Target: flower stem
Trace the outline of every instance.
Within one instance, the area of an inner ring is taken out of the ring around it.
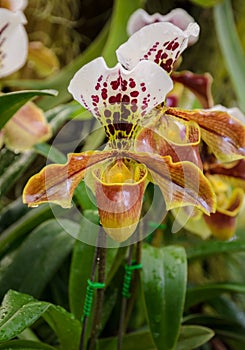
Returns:
[[[97,291],[96,298],[96,302],[94,315],[91,336],[91,341],[88,349],[93,349],[97,338],[100,324],[102,309],[104,294],[104,289],[102,286],[105,280],[105,269],[106,257],[105,248],[102,248],[105,237],[105,234],[102,228],[101,228],[98,235],[98,243],[95,250],[94,256],[89,284],[91,286],[98,285],[96,289]],[[82,321],[82,331],[80,341],[80,345],[79,350],[84,350],[85,348],[86,331],[87,327],[88,317],[89,317],[88,312],[84,312],[84,315]],[[95,283],[96,272],[98,266],[98,281],[99,282]]]
[[[127,297],[123,296],[122,301],[121,308],[120,319],[118,335],[118,341],[117,350],[121,350],[122,346],[123,339],[125,327],[125,319],[127,304]],[[129,248],[129,251],[127,261],[127,265],[130,266],[131,266],[132,262],[133,251],[134,247],[132,244]]]
[[[89,350],[91,350],[95,349],[96,341],[98,337],[101,325],[101,321],[103,308],[104,296],[104,288],[100,288],[102,289],[97,289],[96,294],[96,299],[94,311],[92,327],[91,336],[89,344]],[[105,240],[106,238],[105,233],[101,227],[101,229],[99,233],[99,240],[97,250],[97,255],[98,277],[98,282],[100,283],[104,283],[105,281],[106,257],[106,255]]]

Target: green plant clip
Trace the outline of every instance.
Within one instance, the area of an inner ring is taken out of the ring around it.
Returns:
[[[133,271],[137,269],[141,269],[142,268],[142,264],[141,263],[139,264],[132,263],[132,265],[125,265],[125,272],[123,286],[122,293],[123,297],[128,298],[130,298],[131,294],[130,292],[130,288],[131,284],[132,276]]]
[[[90,316],[93,300],[94,290],[97,289],[101,289],[105,287],[105,283],[95,282],[92,281],[88,279],[87,281],[88,285],[87,285],[85,301],[83,311],[82,321],[83,321],[85,317],[89,317]]]

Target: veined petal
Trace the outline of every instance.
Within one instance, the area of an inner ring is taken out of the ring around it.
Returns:
[[[216,197],[211,185],[200,169],[190,162],[186,161],[174,163],[170,156],[161,157],[155,154],[126,152],[129,156],[139,162],[146,165],[150,172],[154,182],[159,186],[163,194],[166,204],[167,210],[188,205],[195,206],[208,215],[216,210]]]
[[[211,91],[211,87],[213,79],[211,75],[208,73],[200,74],[196,74],[189,71],[184,71],[180,72],[174,72],[171,74],[171,78],[172,78],[174,82],[177,82],[182,84],[187,88],[192,91],[199,100],[203,107],[204,108],[209,108],[213,106],[213,100]]]
[[[23,25],[23,16],[20,11],[15,13],[1,7],[0,12],[0,78],[4,77],[14,72],[19,69],[24,65],[27,58],[28,48],[28,39],[27,34]]]
[[[147,176],[148,172],[146,167],[142,164],[137,164],[136,162],[117,159],[114,164],[111,164],[104,169],[94,169],[93,174],[95,179],[96,197],[101,223],[106,233],[115,240],[119,242],[125,241],[127,239],[134,233],[140,218],[144,192],[147,184]]]
[[[187,28],[183,31],[171,23],[165,22],[155,23],[142,28],[131,36],[128,41],[120,46],[116,52],[117,53],[118,61],[127,69],[132,69],[142,60],[149,60],[154,62],[161,66],[166,72],[170,74],[175,63],[188,44],[188,40],[190,36],[198,36],[199,32],[199,27],[197,23],[190,23]]]
[[[103,161],[115,157],[116,151],[90,151],[86,152],[69,154],[67,164],[53,164],[45,167],[37,174],[30,178],[23,191],[23,202],[27,204],[31,207],[47,202],[52,202],[60,205],[65,208],[71,207],[71,201],[75,189],[84,176],[87,169],[96,164]]]
[[[244,198],[244,194],[242,189],[235,189],[230,197],[226,207],[217,207],[217,211],[209,216],[204,215],[204,218],[214,236],[222,240],[230,239],[234,235],[236,227],[236,216],[238,215],[243,203]]]
[[[172,88],[172,81],[164,71],[151,62],[143,61],[138,63],[136,67],[131,71],[126,71],[119,63],[113,68],[107,67],[103,58],[99,57],[81,68],[75,75],[71,81],[68,90],[79,103],[92,112],[95,117],[100,121],[105,128],[106,132],[110,139],[121,138],[129,138],[142,117],[145,117],[150,110],[164,100],[166,95]]]
[[[26,8],[28,1],[26,0],[0,0],[0,8],[5,8],[15,12],[18,11],[22,11]]]
[[[161,156],[170,156],[173,162],[189,161],[193,163],[202,169],[202,162],[200,157],[198,145],[194,145],[186,143],[181,144],[177,144],[168,140],[163,137],[159,135],[159,133],[154,130],[150,128],[143,128],[138,135],[135,143],[135,147],[136,151],[140,152],[155,153]]]
[[[4,128],[4,140],[7,147],[12,150],[16,152],[21,152],[30,149],[34,145],[41,142],[45,141],[50,138],[52,133],[51,128],[47,122],[44,115],[42,110],[33,103],[29,102],[21,108],[19,110],[8,122]]]
[[[173,108],[165,108],[164,114],[177,117],[184,120],[195,121],[200,126],[202,139],[206,142],[210,149],[219,160],[226,162],[244,158],[245,154],[245,126],[237,119],[233,117],[226,112],[213,110],[196,110],[190,111]]]
[[[190,23],[195,23],[194,19],[184,10],[180,8],[177,8],[172,10],[172,11],[165,15],[161,15],[160,13],[154,13],[153,15],[149,15],[145,10],[139,9],[134,12],[129,19],[127,26],[127,31],[130,36],[143,27],[150,24],[160,22],[168,22],[178,27],[182,30],[186,29]],[[199,38],[195,36],[189,38],[189,45],[194,44]]]

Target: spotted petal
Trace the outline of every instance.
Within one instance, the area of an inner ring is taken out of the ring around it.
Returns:
[[[15,13],[1,7],[0,12],[0,78],[4,77],[14,72],[19,69],[24,65],[27,58],[28,48],[28,40],[26,32],[23,25],[23,16],[20,11]]]
[[[199,168],[190,162],[186,161],[173,163],[171,157],[169,156],[162,157],[156,154],[152,154],[140,152],[138,153],[128,152],[128,156],[129,156],[139,162],[146,165],[150,172],[154,182],[159,186],[163,194],[166,204],[167,211],[174,208],[191,205],[198,208],[208,215],[212,212],[214,212],[216,207],[216,198],[212,188],[208,180]]]
[[[116,138],[131,137],[134,127],[140,122],[141,118],[146,116],[149,111],[164,100],[166,95],[172,88],[172,82],[168,75],[156,65],[151,62],[144,61],[139,63],[132,71],[126,71],[119,63],[113,68],[107,67],[103,58],[99,57],[81,68],[75,75],[71,81],[68,89],[75,99],[92,112],[95,117],[100,121],[105,128],[107,134],[111,139]]]
[[[129,19],[127,27],[127,31],[130,36],[143,27],[150,24],[160,22],[169,22],[183,30],[187,28],[189,24],[194,22],[194,19],[184,10],[180,8],[177,8],[172,10],[172,11],[165,15],[161,15],[160,13],[154,13],[153,15],[149,15],[145,10],[139,9],[134,12]],[[188,42],[190,46],[197,41],[198,37],[192,36],[194,37],[190,37]]]
[[[173,69],[175,63],[188,44],[188,40],[190,36],[198,36],[199,32],[199,26],[195,23],[190,23],[185,31],[183,31],[171,23],[165,22],[160,23],[155,23],[142,28],[131,36],[126,43],[122,44],[118,49],[117,52],[118,61],[127,69],[133,69],[140,60],[149,60],[154,62],[161,66],[169,75]]]
[[[65,164],[53,164],[45,167],[37,174],[30,178],[24,189],[23,196],[23,202],[31,206],[36,206],[42,203],[51,202],[58,204],[65,208],[71,207],[71,201],[75,189],[85,175],[85,171],[92,166],[115,156],[115,151],[89,151],[84,153],[70,154],[68,156],[68,162]]]
[[[202,139],[206,142],[210,149],[219,160],[226,162],[244,158],[245,154],[245,126],[237,119],[226,112],[213,110],[196,110],[190,111],[173,108],[166,108],[164,113],[170,116],[174,116],[187,121],[195,121],[200,126]]]

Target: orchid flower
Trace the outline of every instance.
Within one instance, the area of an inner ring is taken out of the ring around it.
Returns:
[[[223,124],[224,131],[226,130],[227,137],[224,136],[223,141],[220,137],[220,146],[224,152],[225,147],[230,156],[225,158],[224,163],[220,159],[218,152],[215,156],[214,148],[210,148],[204,143],[201,149],[201,156],[203,164],[204,175],[209,179],[217,198],[217,205],[216,212],[208,216],[196,212],[195,215],[189,215],[188,208],[173,210],[173,213],[179,223],[184,226],[190,231],[200,235],[205,238],[212,234],[217,238],[223,240],[229,239],[234,235],[236,228],[236,219],[240,212],[244,202],[245,180],[244,138],[245,132],[244,125],[245,118],[241,111],[237,108],[228,108],[218,105],[206,111],[207,114],[219,111],[218,113],[225,113],[226,118],[225,122],[230,121],[228,125],[235,134],[234,123],[239,126],[238,137],[240,140],[241,148],[240,157],[237,151],[235,156],[231,152],[232,146],[234,152],[236,147],[235,140],[231,140],[227,132],[225,123]]]
[[[215,196],[208,181],[198,166],[188,161],[173,162],[170,154],[162,156],[156,153],[140,152],[135,149],[138,133],[143,127],[146,120],[151,119],[151,111],[165,99],[166,95],[172,88],[172,81],[166,72],[154,63],[146,60],[140,62],[131,70],[127,70],[119,63],[113,68],[108,68],[102,57],[92,61],[80,69],[70,82],[69,89],[75,99],[91,112],[102,124],[108,138],[108,143],[102,151],[91,151],[69,154],[67,163],[48,165],[30,179],[25,187],[22,200],[30,206],[35,206],[45,202],[53,202],[65,208],[71,207],[71,202],[74,191],[81,180],[85,177],[85,181],[93,191],[96,198],[101,224],[104,228],[106,233],[118,242],[124,241],[134,233],[140,218],[144,192],[148,182],[154,182],[160,187],[166,203],[167,210],[181,206],[192,205],[200,209],[208,215],[215,210]]]
[[[44,115],[43,111],[39,108],[32,102],[27,102],[23,107],[19,109],[17,113],[9,120],[1,131],[0,138],[0,148],[4,143],[7,148],[15,152],[23,152],[32,148],[35,144],[46,141],[50,138],[52,133],[51,128],[47,122]]]
[[[0,8],[0,79],[11,74],[21,68],[25,63],[27,58],[28,50],[28,38],[23,24],[27,23],[22,12],[13,12],[4,8]]]

